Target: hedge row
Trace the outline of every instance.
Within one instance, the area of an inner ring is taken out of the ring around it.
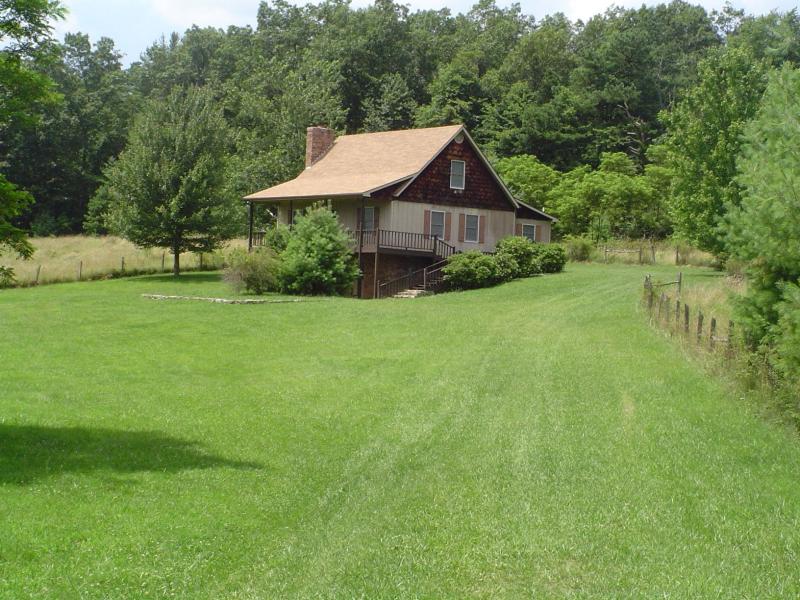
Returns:
[[[490,255],[475,251],[471,251],[452,255],[443,270],[445,287],[450,290],[460,290],[473,289],[491,286],[518,278],[530,277],[543,273],[554,273],[562,271],[567,260],[566,253],[562,246],[555,244],[537,244],[524,237],[513,236],[505,238],[498,243],[496,253]]]

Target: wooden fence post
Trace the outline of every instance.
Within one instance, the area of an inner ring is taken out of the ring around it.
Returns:
[[[125,259],[123,255],[121,258],[121,272],[125,273]]]
[[[679,248],[676,244],[675,253],[675,265],[679,265]]]
[[[40,263],[37,267],[35,279],[35,285],[38,285],[40,276],[41,268],[42,268]]]
[[[652,263],[652,264],[656,264],[656,254],[654,241],[651,238],[650,244]]]
[[[161,272],[164,272],[165,266],[165,252],[162,252],[161,263]]]
[[[713,351],[715,347],[716,337],[716,319],[712,316],[710,324],[710,349]]]
[[[697,343],[700,344],[702,340],[702,336],[704,316],[702,310],[698,310],[697,333]]]
[[[690,310],[688,304],[684,303],[684,331],[687,337],[689,333],[690,315]]]
[[[677,293],[679,297],[680,297],[682,290],[682,272],[678,272],[677,285]]]
[[[641,245],[639,248],[638,259],[638,261],[640,265],[643,264],[643,248]]]
[[[672,311],[671,310],[671,298],[668,296],[666,296],[665,306],[667,327],[668,326],[669,326]]]
[[[679,328],[680,324],[680,312],[681,304],[680,299],[676,299],[675,312],[675,324],[676,330]]]
[[[82,277],[82,261],[79,261],[78,271],[77,276],[77,280],[80,281],[81,281]]]
[[[604,248],[604,263],[608,263],[608,250],[607,246],[605,247]]]
[[[733,355],[733,345],[734,323],[732,320],[728,320],[728,340],[727,345],[729,357]]]
[[[664,295],[663,291],[659,298],[659,301],[657,315],[657,319],[660,323],[661,317],[663,300],[664,296]]]
[[[201,272],[203,269],[203,254],[202,251],[199,255],[199,268]]]

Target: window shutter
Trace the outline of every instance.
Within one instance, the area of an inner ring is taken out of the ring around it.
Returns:
[[[452,213],[448,211],[445,215],[445,228],[444,239],[449,242],[451,238],[451,231]]]
[[[486,216],[479,216],[479,243],[483,244],[485,242]]]
[[[523,226],[521,223],[517,223],[516,226],[515,231],[515,235],[518,236],[522,236],[523,232]]]
[[[431,210],[424,210],[424,219],[423,232],[426,236],[430,234],[431,222]]]
[[[379,207],[375,206],[373,210],[374,212],[374,222],[373,226],[374,230],[378,230],[379,228]]]
[[[458,236],[458,242],[464,242],[465,234],[465,223],[466,217],[464,213],[459,213]]]
[[[362,211],[360,207],[356,207],[356,229],[358,232],[361,228],[362,216]]]

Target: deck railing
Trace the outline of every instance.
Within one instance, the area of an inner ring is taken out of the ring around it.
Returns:
[[[436,236],[420,233],[380,229],[376,230],[366,230],[362,233],[358,230],[350,233],[356,248],[362,243],[362,248],[371,247],[376,247],[380,249],[426,253],[442,258],[446,258],[455,253],[457,249],[450,244],[441,240]]]

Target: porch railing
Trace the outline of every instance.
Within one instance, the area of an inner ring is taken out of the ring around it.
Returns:
[[[374,248],[399,251],[410,251],[430,254],[441,259],[446,259],[457,252],[455,247],[436,236],[419,233],[378,229],[359,231],[348,231],[354,251],[358,250],[359,244],[363,244],[362,248]],[[252,247],[259,247],[265,244],[267,230],[261,229],[252,232]]]

